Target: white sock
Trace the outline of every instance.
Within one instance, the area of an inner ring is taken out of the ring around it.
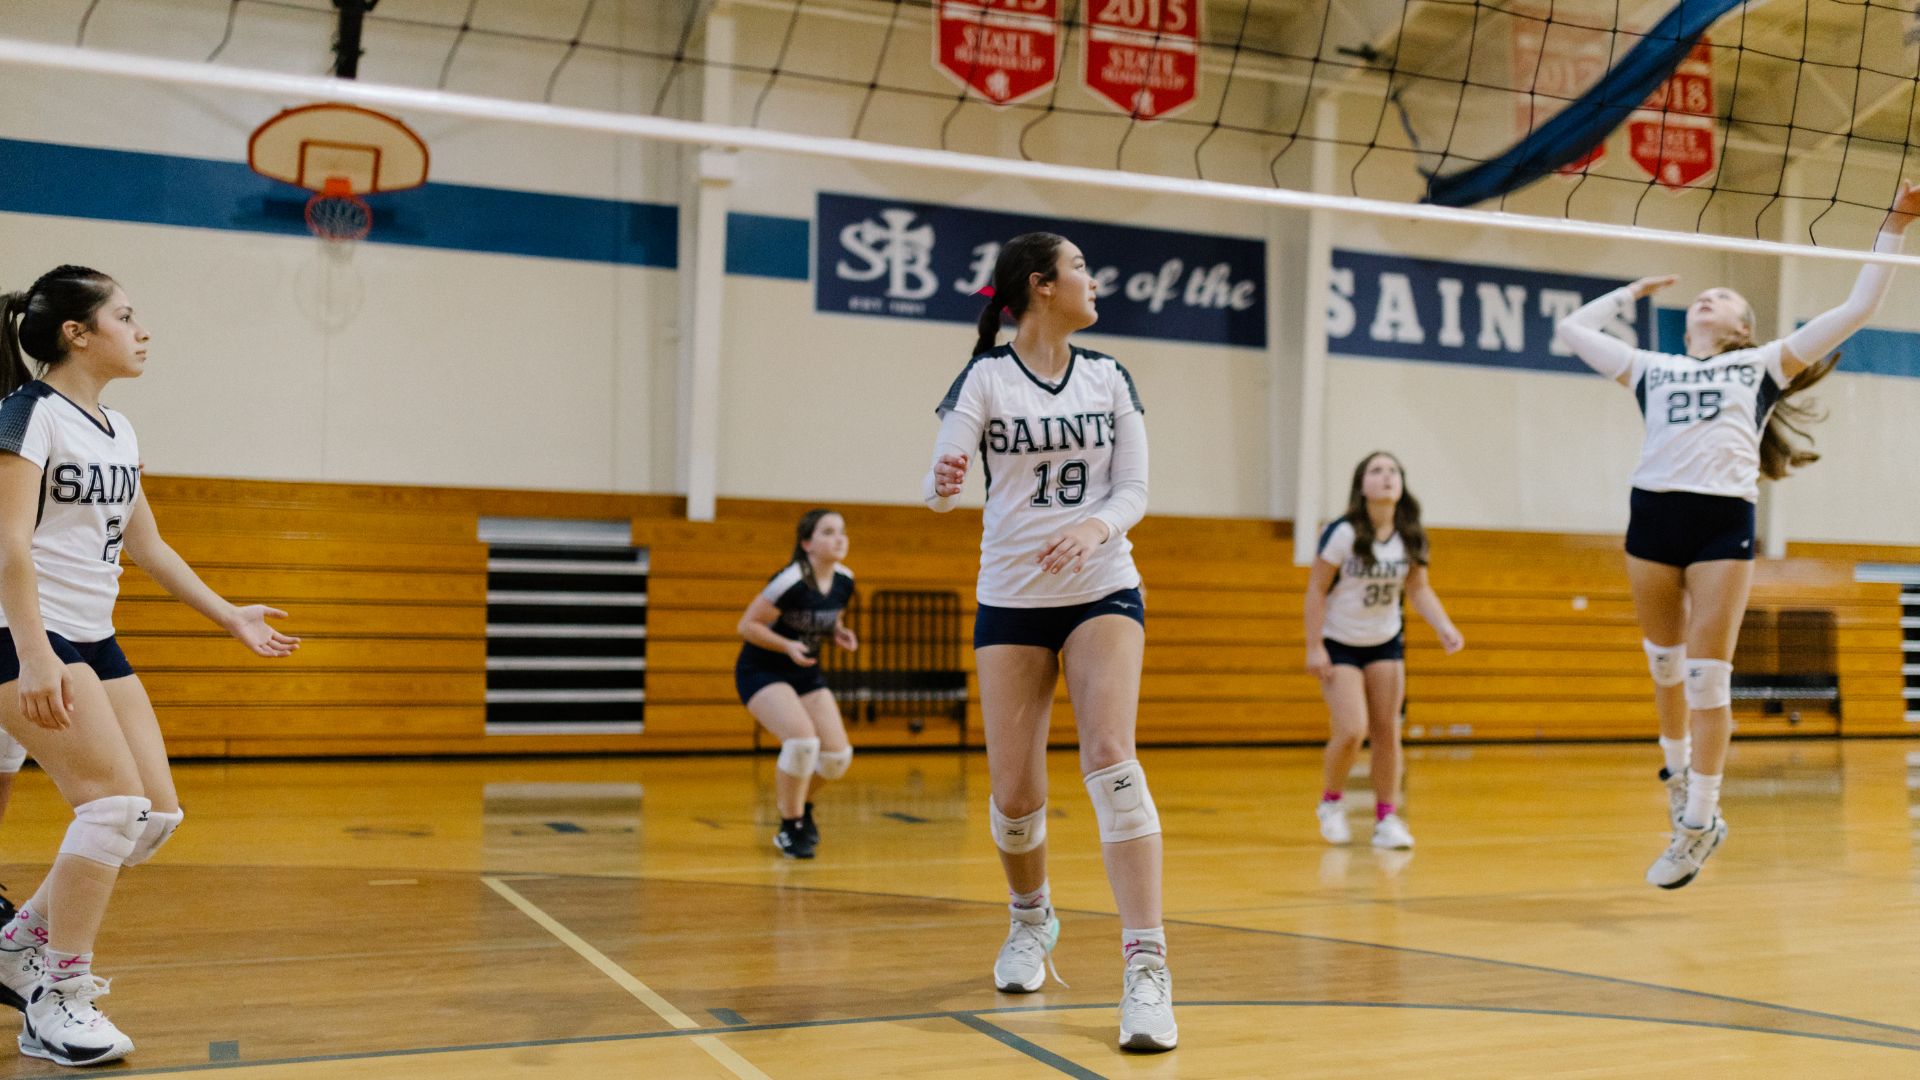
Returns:
[[[49,934],[49,923],[41,914],[33,910],[30,905],[23,904],[18,908],[15,916],[0,932],[0,948],[15,951],[27,949],[44,948],[47,943]]]
[[[1677,739],[1670,739],[1664,736],[1659,738],[1659,744],[1663,753],[1666,768],[1670,775],[1678,776],[1688,769],[1690,760],[1691,740],[1690,735]]]
[[[1682,817],[1682,826],[1695,830],[1704,828],[1714,820],[1717,810],[1722,775],[1709,775],[1694,770],[1689,776],[1686,807]]]
[[[1025,893],[1009,890],[1009,908],[1015,912],[1050,909],[1050,883],[1044,879],[1038,889]]]
[[[1137,955],[1145,953],[1156,955],[1164,962],[1167,951],[1167,947],[1164,926],[1147,929],[1122,929],[1123,956],[1129,964]]]

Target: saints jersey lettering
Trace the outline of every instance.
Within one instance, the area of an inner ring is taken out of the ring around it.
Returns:
[[[98,418],[42,381],[26,383],[0,402],[0,451],[24,457],[42,470],[41,487],[32,550],[43,621],[48,629],[75,642],[94,642],[113,636],[112,611],[117,596],[122,544],[140,486],[139,449],[131,424],[120,414],[103,406]],[[0,610],[0,627],[7,624]]]
[[[1370,647],[1388,642],[1403,631],[1402,596],[1411,565],[1397,531],[1386,540],[1373,542],[1374,564],[1368,568],[1355,549],[1355,532],[1350,522],[1342,519],[1327,527],[1321,534],[1318,557],[1338,568],[1328,595],[1323,631],[1323,637],[1353,647]]]
[[[1628,375],[1646,422],[1641,461],[1632,478],[1633,486],[1650,492],[1681,491],[1755,499],[1758,493],[1759,445],[1769,416],[1787,381],[1781,368],[1782,346],[1779,342],[1731,352],[1703,360],[1636,349]]]
[[[987,482],[977,599],[980,603],[1003,607],[1048,607],[1087,602],[1140,583],[1127,537],[1118,535],[1091,551],[1080,573],[1045,574],[1034,558],[1050,536],[1082,521],[1106,502],[1113,489],[1113,462],[1121,417],[1143,411],[1130,376],[1113,357],[1075,346],[1059,383],[1047,383],[1030,372],[1009,343],[972,358],[936,410],[943,418],[955,413],[979,439],[972,469]]]

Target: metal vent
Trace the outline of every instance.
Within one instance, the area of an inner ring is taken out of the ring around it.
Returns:
[[[628,523],[487,518],[481,521],[480,538],[488,544],[486,726],[487,734],[639,733],[644,727],[649,558],[646,549],[631,546]]]

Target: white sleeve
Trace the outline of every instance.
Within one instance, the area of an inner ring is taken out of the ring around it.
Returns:
[[[936,410],[941,422],[929,468],[923,479],[922,497],[927,506],[937,512],[947,512],[957,505],[958,495],[943,497],[936,493],[934,466],[943,455],[969,455],[970,465],[979,466],[977,458],[988,410],[984,375],[980,373],[977,363],[970,363]]]
[[[1618,381],[1633,369],[1638,349],[1604,332],[1602,327],[1635,301],[1627,287],[1622,287],[1593,300],[1562,319],[1556,326],[1556,333],[1560,340],[1596,372],[1607,378]]]
[[[1117,417],[1112,457],[1110,461],[1111,487],[1108,497],[1090,516],[1106,525],[1108,532],[1104,542],[1125,534],[1143,519],[1147,506],[1149,454],[1143,413],[1137,410],[1123,412]]]
[[[1352,554],[1355,538],[1355,534],[1351,524],[1343,520],[1335,525],[1328,534],[1318,553],[1318,557],[1336,567],[1342,567]]]
[[[1803,367],[1818,361],[1837,348],[1849,337],[1864,326],[1877,310],[1889,287],[1894,267],[1884,264],[1874,263],[1864,265],[1847,300],[1837,307],[1816,316],[1784,339],[1784,347]],[[1902,248],[1903,234],[1881,232],[1872,250],[1878,253],[1898,253]]]
[[[800,581],[801,572],[797,564],[790,564],[772,578],[759,594],[760,598],[777,607],[780,599]]]

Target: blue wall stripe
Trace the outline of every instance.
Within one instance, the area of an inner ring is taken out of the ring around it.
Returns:
[[[0,139],[0,211],[287,235],[305,235],[304,192],[253,173],[244,163],[6,139]],[[430,182],[419,189],[370,197],[375,226],[368,242],[670,268],[677,264],[678,207],[672,205],[598,199]]]
[[[731,213],[728,219],[725,265],[726,273],[788,280],[807,281],[810,275],[810,220],[805,218],[791,218],[744,213]]]
[[[1841,354],[1840,373],[1867,374],[1920,379],[1920,332],[1868,327],[1857,332],[1838,349]],[[1656,312],[1660,350],[1684,355],[1685,308],[1658,308]]]

